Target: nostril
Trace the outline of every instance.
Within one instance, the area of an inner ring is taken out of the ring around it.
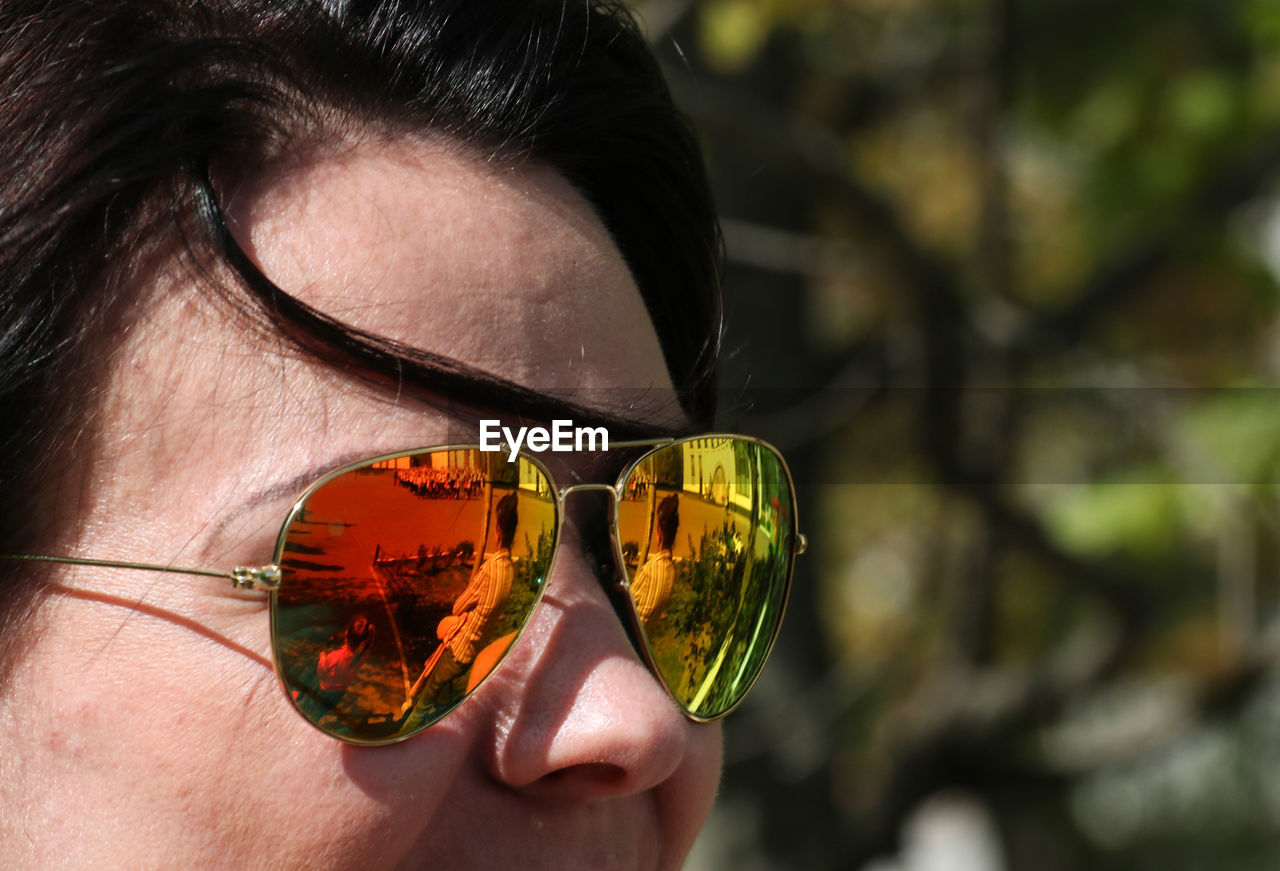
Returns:
[[[580,786],[595,786],[606,791],[611,790],[624,783],[628,776],[626,769],[621,766],[607,763],[582,763],[557,770],[546,775],[545,779],[548,783],[557,784],[573,782]]]

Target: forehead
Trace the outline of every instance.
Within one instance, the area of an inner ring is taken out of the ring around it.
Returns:
[[[672,387],[655,330],[625,262],[589,204],[561,176],[544,166],[491,163],[449,143],[399,141],[348,147],[271,171],[233,193],[226,205],[238,238],[267,275],[302,301],[354,327],[461,362],[528,387],[587,398],[586,404],[627,406],[639,390],[669,398]]]
[[[396,142],[355,146],[268,170],[257,180],[226,191],[223,206],[237,239],[274,283],[303,302],[350,326],[598,410],[608,419],[626,418],[660,430],[687,429],[651,319],[626,264],[591,208],[559,175],[539,166],[496,166],[437,143]],[[94,489],[94,502],[128,514],[139,531],[169,524],[177,532],[213,523],[257,492],[285,497],[284,489],[305,471],[398,450],[474,440],[474,429],[462,436],[457,421],[391,386],[378,387],[319,356],[298,353],[287,343],[245,326],[179,271],[159,277],[137,322],[121,334],[112,356],[96,440],[105,486]],[[504,408],[487,408],[483,417],[503,419]]]

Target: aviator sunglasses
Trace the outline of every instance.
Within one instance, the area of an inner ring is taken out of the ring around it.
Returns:
[[[280,531],[271,565],[222,571],[29,554],[4,558],[228,577],[237,588],[269,591],[273,665],[288,698],[303,717],[332,738],[372,746],[407,739],[441,719],[473,693],[501,661],[526,627],[547,586],[568,494],[586,489],[613,494],[611,537],[617,574],[605,580],[644,662],[684,713],[696,722],[722,718],[741,702],[763,667],[782,621],[794,560],[807,544],[797,529],[793,483],[785,462],[775,448],[751,437],[715,434],[675,440],[614,442],[613,448],[649,448],[622,471],[615,484],[579,484],[559,489],[539,459],[470,445],[433,447],[378,456],[338,468],[309,486],[292,507]]]

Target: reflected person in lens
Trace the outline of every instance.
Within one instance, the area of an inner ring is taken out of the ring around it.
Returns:
[[[672,557],[672,548],[679,525],[678,496],[673,493],[659,501],[654,527],[658,537],[658,549],[640,569],[632,583],[632,594],[636,601],[638,616],[646,625],[663,616],[672,593],[675,577],[675,568]]]
[[[375,626],[363,613],[353,617],[337,642],[320,654],[316,662],[314,680],[306,683],[315,689],[310,692],[293,691],[293,696],[300,709],[313,719],[319,719],[343,699],[357,678],[375,632]]]
[[[510,598],[514,574],[511,550],[518,521],[518,496],[513,492],[502,497],[494,511],[498,538],[498,550],[485,556],[465,590],[454,602],[450,615],[440,621],[437,630],[440,646],[411,689],[401,711],[403,716],[421,699],[430,705],[442,687],[469,670],[480,651],[488,649],[497,621]],[[476,673],[471,679],[477,682],[484,676]]]

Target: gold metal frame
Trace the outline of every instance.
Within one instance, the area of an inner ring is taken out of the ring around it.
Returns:
[[[791,534],[793,545],[787,563],[779,614],[766,645],[761,662],[768,660],[785,616],[796,557],[807,550],[807,538],[799,529],[793,476],[780,452],[768,442],[754,437],[729,433],[706,433],[686,437],[610,442],[610,450],[621,448],[650,448],[625,467],[613,484],[588,483],[559,488],[546,465],[526,450],[516,455],[532,464],[544,475],[555,497],[552,554],[546,573],[549,578],[558,554],[566,497],[575,492],[608,492],[614,497],[610,536],[614,554],[618,587],[625,593],[633,636],[641,641],[639,652],[647,668],[688,719],[698,722],[710,722],[724,717],[738,707],[759,678],[759,671],[730,707],[709,717],[693,714],[675,694],[660,673],[633,599],[618,533],[623,486],[636,468],[660,450],[701,439],[730,439],[757,445],[775,454],[784,473],[791,502]],[[290,508],[278,534],[271,564],[259,566],[238,566],[226,571],[135,562],[32,554],[0,555],[0,559],[195,575],[228,579],[235,589],[267,592],[270,600],[270,630],[273,666],[279,683],[290,703],[294,704],[283,677],[277,648],[277,595],[282,579],[281,565],[289,527],[315,492],[336,478],[353,471],[396,458],[442,451],[483,450],[478,443],[434,446],[390,452],[343,465],[321,476],[307,487]],[[426,721],[421,729],[390,739],[365,741],[321,731],[344,742],[361,745],[380,745],[406,740],[441,718]],[[542,584],[529,611],[530,617],[540,603],[547,584]],[[514,646],[531,620],[526,618],[507,650]],[[482,686],[505,658],[505,653],[476,687]],[[313,726],[320,727],[304,716]]]

